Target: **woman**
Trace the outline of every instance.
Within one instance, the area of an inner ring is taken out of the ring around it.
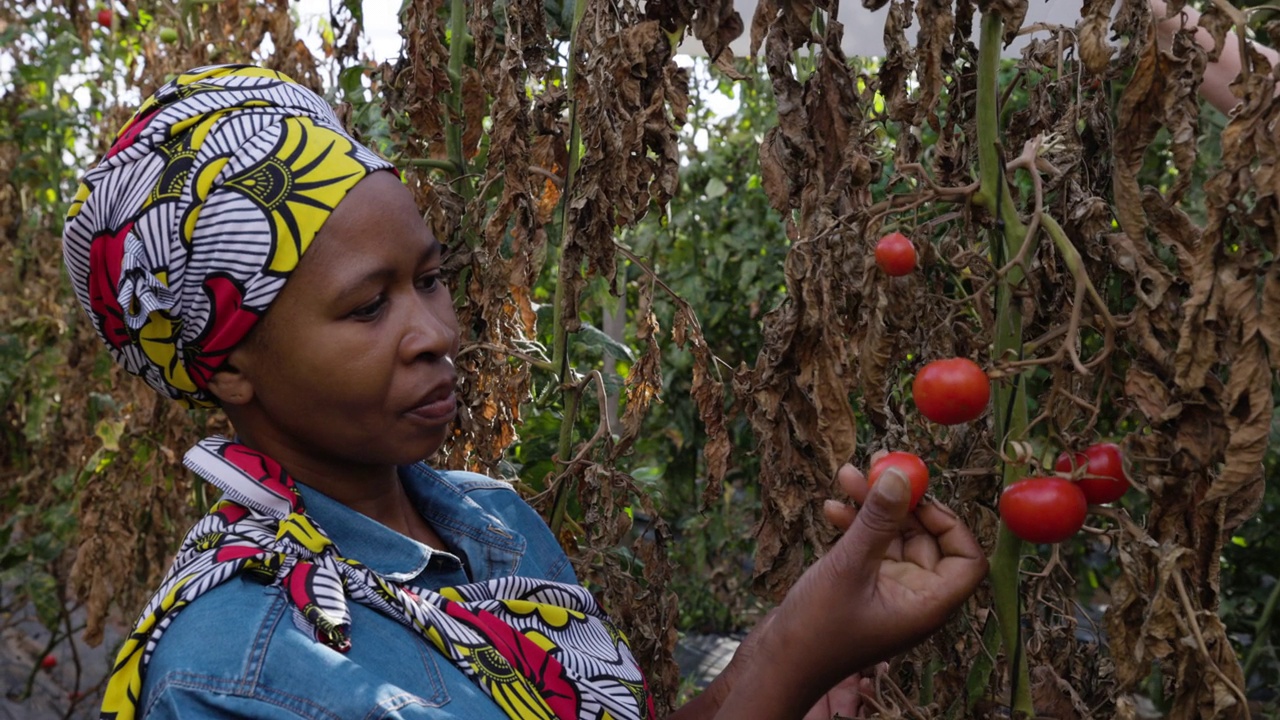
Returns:
[[[69,215],[64,239],[66,263],[80,301],[117,361],[181,403],[221,406],[237,431],[236,439],[207,438],[186,454],[185,465],[223,491],[223,499],[189,532],[168,575],[119,653],[104,703],[103,718],[650,718],[654,714],[644,679],[622,636],[581,586],[550,531],[506,484],[468,473],[437,472],[419,462],[442,446],[455,412],[453,362],[460,336],[449,293],[440,280],[441,248],[390,165],[348,137],[325,102],[280,74],[244,65],[195,69],[161,88],[125,127],[101,163],[87,174]],[[986,574],[981,549],[954,515],[935,503],[907,516],[905,479],[894,476],[869,493],[860,472],[846,466],[839,480],[862,508],[829,501],[827,517],[848,532],[800,581],[768,623],[750,637],[723,676],[676,717],[783,718],[837,711],[842,679],[919,641],[943,623]]]

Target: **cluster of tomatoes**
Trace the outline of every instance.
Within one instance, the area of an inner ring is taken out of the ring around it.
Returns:
[[[1068,539],[1083,527],[1088,506],[1112,502],[1124,495],[1130,485],[1122,452],[1115,443],[1097,443],[1080,452],[1063,452],[1056,460],[1053,475],[1026,478],[1007,486],[1000,496],[999,509],[1002,520],[1014,535],[1028,542],[1055,543]],[[949,358],[928,363],[915,375],[912,385],[913,398],[919,412],[934,423],[950,425],[972,422],[984,413],[990,398],[990,382],[982,368],[968,358]],[[907,452],[891,452],[876,460],[868,471],[868,483],[873,486],[888,468],[894,468],[907,477],[911,486],[910,508],[914,509],[927,491],[929,469],[918,456]],[[875,247],[875,261],[882,271],[891,276],[904,276],[915,270],[917,259],[913,243],[899,231],[882,236]]]
[[[1056,543],[1070,538],[1083,527],[1088,506],[1113,502],[1123,496],[1130,486],[1121,449],[1115,443],[1098,443],[1088,447],[1082,452],[1062,452],[1054,463],[1055,475],[1028,478],[1008,485],[1000,496],[999,509],[1001,517],[1012,533],[1025,541],[1040,543]]]

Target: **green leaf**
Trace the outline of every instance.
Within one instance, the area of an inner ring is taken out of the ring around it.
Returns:
[[[37,616],[42,624],[51,631],[56,631],[60,624],[63,608],[58,596],[56,580],[50,575],[42,571],[29,578],[26,589],[36,610]]]
[[[728,186],[718,177],[712,177],[707,183],[705,187],[704,193],[707,198],[713,199],[723,197],[728,191]]]
[[[617,358],[624,359],[631,362],[635,360],[634,354],[630,347],[610,337],[598,328],[587,322],[583,322],[578,333],[579,345],[597,352],[602,355],[606,352]]]
[[[119,442],[124,429],[125,423],[123,420],[114,420],[104,419],[97,424],[95,431],[95,435],[102,440],[104,449],[112,452],[116,452],[120,450]]]
[[[363,23],[363,0],[342,0],[342,6],[346,8],[357,22]]]

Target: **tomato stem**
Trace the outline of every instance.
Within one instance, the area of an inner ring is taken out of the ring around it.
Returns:
[[[586,10],[587,0],[576,0],[571,24],[565,87],[570,105],[570,133],[566,179],[561,196],[561,241],[559,247],[560,257],[553,302],[553,322],[552,361],[564,399],[564,411],[562,416],[556,456],[563,462],[567,462],[572,454],[573,431],[577,416],[579,398],[573,387],[568,358],[568,332],[564,317],[566,300],[564,295],[570,284],[570,274],[581,272],[581,265],[564,262],[564,251],[573,232],[569,222],[568,211],[580,163],[581,131],[578,120],[576,92],[577,62],[580,48],[578,39],[579,31]],[[549,524],[557,539],[565,519],[569,496],[568,476],[564,474],[555,490],[555,498]]]
[[[468,169],[462,141],[465,121],[463,103],[462,73],[466,63],[467,37],[466,15],[467,7],[465,0],[450,0],[450,39],[448,71],[451,83],[451,91],[449,97],[450,112],[446,114],[446,147],[455,174],[453,179],[459,181],[456,188],[465,201],[470,201],[474,194],[472,182],[467,179]]]
[[[1002,224],[1001,240],[992,247],[996,267],[1002,267],[1009,259],[1017,256],[1027,238],[1027,228],[1020,218],[1005,177],[1004,164],[1000,155],[999,95],[998,72],[1004,22],[997,10],[987,10],[982,17],[978,64],[977,119],[980,188],[973,196],[974,203],[996,216]],[[1002,522],[990,563],[990,572],[997,618],[1006,658],[1011,662],[1011,708],[1015,713],[1035,714],[1030,692],[1029,667],[1020,637],[1019,572],[1022,543]],[[1014,291],[1024,280],[1024,269],[1015,263],[996,283],[997,323],[993,353],[996,362],[1021,354],[1023,321],[1020,304],[1014,299]],[[1021,372],[995,382],[995,440],[1001,449],[1010,438],[1021,436],[1028,424],[1025,380]],[[1002,461],[1004,486],[1019,479],[1022,471],[1019,466]]]

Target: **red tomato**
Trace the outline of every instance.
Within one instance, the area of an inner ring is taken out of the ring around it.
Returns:
[[[964,423],[974,420],[985,411],[990,395],[990,384],[986,373],[974,362],[965,358],[952,358],[929,363],[916,374],[912,384],[913,398],[918,409],[925,417],[934,422],[947,425]]]
[[[40,667],[45,670],[52,670],[58,663],[57,659],[53,654],[48,654],[42,658],[40,662]]]
[[[1087,448],[1082,452],[1070,453],[1064,452],[1059,455],[1054,466],[1055,471],[1070,474],[1076,479],[1089,504],[1104,504],[1120,499],[1127,491],[1131,483],[1126,473],[1123,455],[1119,446],[1113,443],[1098,443]]]
[[[875,249],[875,258],[877,265],[889,276],[901,276],[909,274],[915,269],[917,260],[915,248],[909,239],[903,234],[899,232],[893,232],[882,237],[878,242]]]
[[[920,458],[912,453],[898,451],[888,453],[874,462],[870,467],[867,478],[869,488],[873,486],[885,471],[891,468],[897,469],[909,480],[911,489],[909,509],[914,510],[927,490],[929,475],[928,468]]]
[[[110,28],[113,20],[113,12],[109,9],[103,8],[98,11],[97,17],[97,21],[99,25],[105,28]]]
[[[999,512],[1003,521],[1016,536],[1026,541],[1036,543],[1057,543],[1072,537],[1083,525],[1087,511],[1087,503],[1084,495],[1076,483],[1058,476],[1028,478],[1014,483],[1005,488],[999,499]]]

